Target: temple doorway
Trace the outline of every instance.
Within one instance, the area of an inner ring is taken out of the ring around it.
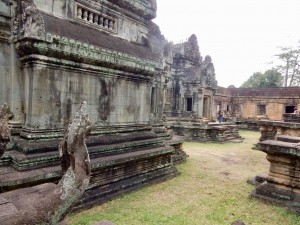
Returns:
[[[294,112],[294,108],[296,108],[296,105],[286,105],[285,108],[285,112],[283,113],[293,113]]]
[[[192,111],[192,98],[186,98],[186,101],[187,105],[186,103],[187,109],[185,110],[189,111]]]

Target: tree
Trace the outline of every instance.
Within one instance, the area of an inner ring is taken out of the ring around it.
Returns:
[[[266,73],[256,72],[246,81],[240,86],[241,88],[260,87],[278,87],[282,86],[283,76],[275,69],[273,68],[271,69],[264,72]]]
[[[278,47],[281,49],[281,53],[276,55],[275,55],[282,63],[281,65],[277,65],[276,67],[277,71],[283,75],[284,77],[284,85],[285,87],[290,86],[300,86],[300,63],[299,58],[300,50],[300,46],[295,47],[297,48],[287,47]]]

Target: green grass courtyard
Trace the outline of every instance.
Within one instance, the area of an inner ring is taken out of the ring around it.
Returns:
[[[188,142],[184,143],[184,150],[189,156],[186,163],[176,166],[182,175],[162,183],[146,187],[136,191],[121,196],[101,205],[96,206],[91,209],[69,215],[69,224],[74,225],[90,225],[102,220],[109,220],[118,225],[215,225],[230,224],[237,219],[243,221],[248,225],[258,225],[262,224],[279,225],[300,225],[300,216],[281,207],[266,203],[248,196],[255,187],[246,183],[248,178],[261,172],[268,171],[269,163],[265,157],[265,153],[250,149],[258,140],[260,132],[240,131],[241,136],[245,138],[244,142],[240,143],[229,143],[223,144],[201,143]]]

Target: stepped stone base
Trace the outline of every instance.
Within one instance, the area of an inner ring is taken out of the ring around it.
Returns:
[[[94,205],[107,201],[116,196],[154,183],[161,182],[174,177],[180,174],[174,165],[186,161],[186,155],[182,148],[182,138],[169,136],[167,130],[160,127],[143,126],[133,127],[128,126],[121,128],[112,128],[97,130],[88,137],[86,141],[91,160],[92,174],[88,188],[82,197],[77,203],[73,210],[77,210],[90,207]],[[0,192],[6,194],[6,192],[48,183],[57,183],[60,179],[62,175],[58,153],[58,144],[60,141],[59,135],[57,138],[41,139],[27,139],[19,137],[15,137],[11,148],[3,157],[0,161]]]
[[[291,210],[300,213],[300,190],[298,190],[291,188],[287,188],[287,187],[283,185],[279,185],[271,184],[266,182],[262,184],[252,191],[251,196],[254,197],[264,200],[268,202],[280,204],[280,205],[285,206]]]

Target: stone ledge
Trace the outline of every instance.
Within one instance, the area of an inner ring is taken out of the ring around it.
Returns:
[[[300,137],[291,136],[287,135],[278,135],[277,137],[277,141],[280,141],[294,143],[299,143],[300,141]]]
[[[11,170],[8,172],[0,175],[0,190],[11,190],[16,188],[20,185],[30,185],[41,182],[48,182],[52,180],[58,180],[62,175],[60,166],[54,166],[50,167],[44,167],[44,168],[27,171],[19,172],[15,170]],[[127,163],[125,162],[135,161],[139,159],[144,159],[158,156],[160,155],[171,154],[175,151],[173,147],[159,147],[157,148],[147,149],[136,152],[124,153],[119,155],[109,156],[93,159],[91,159],[92,167],[92,172],[101,168],[116,166],[118,164]]]

